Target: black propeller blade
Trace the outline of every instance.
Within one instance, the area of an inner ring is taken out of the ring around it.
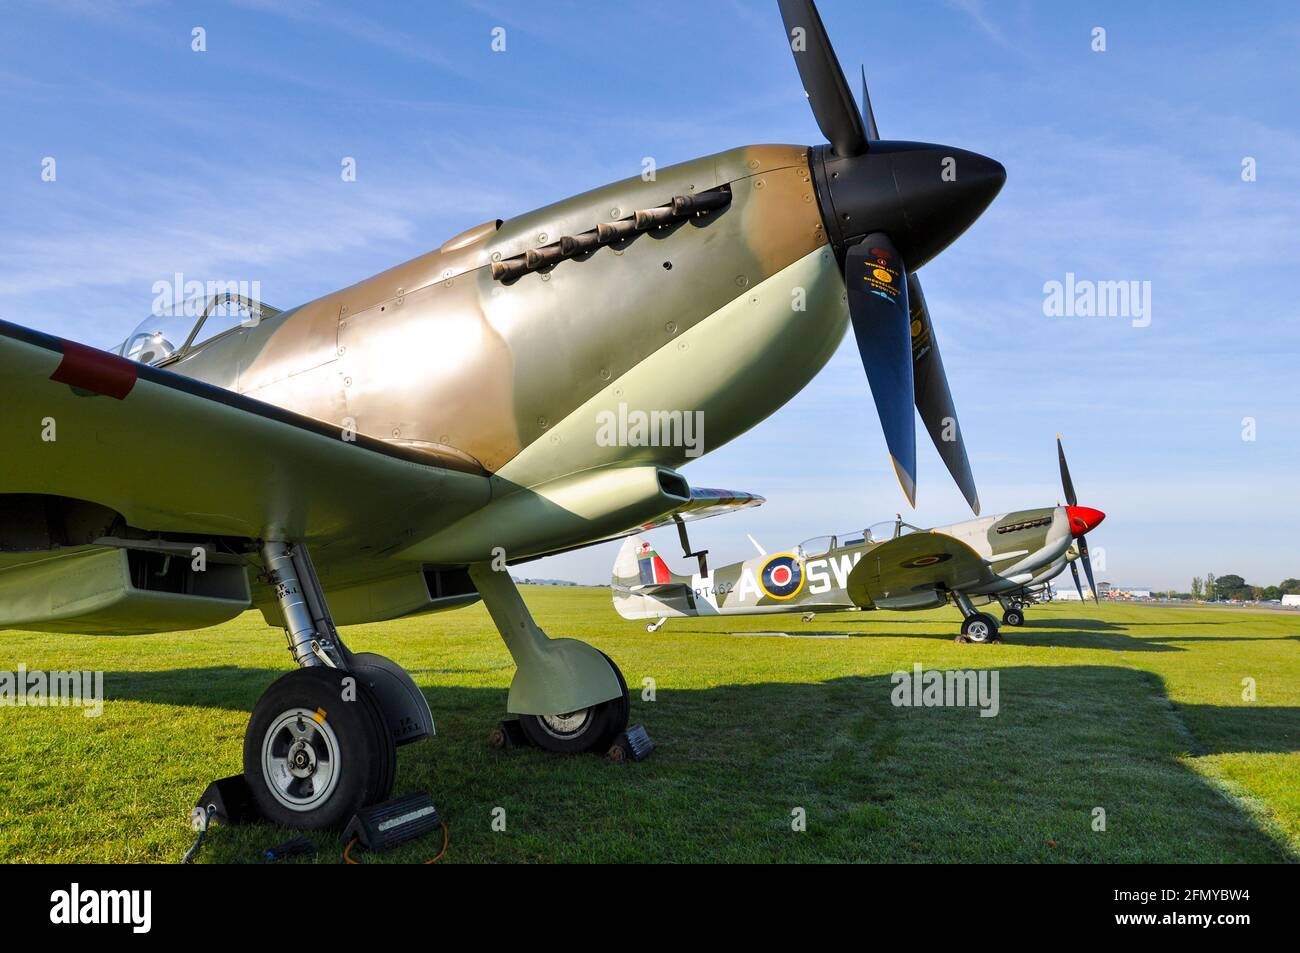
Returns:
[[[862,88],[862,116],[865,127],[866,136],[869,142],[879,140],[880,137],[870,100],[864,64],[861,68]]]
[[[1058,457],[1062,484],[1067,504],[1071,506],[1077,506],[1077,496],[1070,475],[1060,436],[1057,433]]]
[[[889,238],[881,233],[873,233],[846,251],[845,276],[850,317],[860,353],[897,476],[910,503],[915,506],[916,448],[913,405],[915,393],[908,298],[908,277],[904,263]]]
[[[1094,596],[1095,603],[1099,606],[1099,597],[1092,570],[1087,543],[1085,537],[1081,536],[1077,540],[1079,550],[1085,573]],[[1080,596],[1082,600],[1082,592]]]
[[[912,325],[912,350],[915,404],[937,450],[974,513],[979,516],[980,508],[977,491],[931,320],[919,280],[915,274],[909,274],[907,283]]]
[[[1069,564],[1075,585],[1081,602],[1083,601],[1083,595],[1078,570],[1075,562],[1071,561]]]
[[[818,126],[837,154],[845,157],[859,155],[867,151],[867,135],[848,86],[814,3],[810,0],[778,0],[786,32],[803,85]]]

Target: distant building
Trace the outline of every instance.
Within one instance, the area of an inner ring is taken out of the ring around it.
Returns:
[[[1099,597],[1103,599],[1109,598],[1111,593],[1112,585],[1110,582],[1104,581],[1099,583],[1097,588]]]
[[[1283,594],[1281,597],[1281,604],[1284,606],[1300,608],[1300,594]]]
[[[1053,599],[1057,601],[1080,601],[1080,596],[1077,590],[1064,588],[1058,588],[1054,590]],[[1090,601],[1094,598],[1090,588],[1085,587],[1083,590],[1083,599]]]
[[[1108,590],[1110,598],[1121,600],[1148,600],[1152,598],[1152,591],[1148,588],[1124,588],[1110,587]]]

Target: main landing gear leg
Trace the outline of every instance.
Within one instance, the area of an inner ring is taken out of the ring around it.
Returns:
[[[261,554],[268,583],[273,587],[294,660],[300,667],[275,681],[256,704],[244,738],[244,777],[262,817],[285,826],[309,829],[339,827],[364,806],[385,800],[391,792],[396,772],[396,746],[433,734],[433,721],[425,698],[405,671],[381,655],[349,652],[336,631],[306,547],[282,541],[264,542]]]
[[[508,697],[507,711],[518,716],[522,730],[534,746],[561,753],[605,752],[627,725],[630,712],[630,696],[622,675],[613,661],[589,644],[569,638],[550,639],[536,624],[508,572],[493,570],[488,562],[469,566],[469,574],[517,666]]]
[[[997,622],[989,614],[977,612],[967,596],[954,591],[951,596],[964,617],[960,633],[955,640],[960,643],[967,642],[983,644],[1001,641]]]

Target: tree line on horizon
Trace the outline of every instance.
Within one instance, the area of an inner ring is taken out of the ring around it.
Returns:
[[[1280,600],[1283,595],[1292,594],[1300,594],[1300,579],[1289,578],[1276,585],[1265,586],[1251,585],[1241,576],[1236,574],[1228,574],[1216,577],[1213,573],[1207,573],[1205,577],[1196,576],[1192,579],[1190,597],[1197,600],[1204,599],[1208,601],[1229,601],[1234,599],[1244,601],[1263,601]]]

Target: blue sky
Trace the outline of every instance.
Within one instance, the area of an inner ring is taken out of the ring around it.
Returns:
[[[1089,543],[1105,551],[1105,578],[1120,584],[1186,588],[1193,574],[1236,572],[1261,585],[1300,574],[1300,385],[1300,110],[1300,9],[1289,3],[1212,3],[822,2],[821,10],[847,73],[866,63],[883,136],[951,144],[997,157],[1008,169],[1008,184],[983,218],[922,273],[986,513],[1054,503],[1060,496],[1052,436],[1063,432],[1081,502],[1109,514]],[[107,347],[150,311],[153,283],[173,275],[259,280],[266,301],[284,307],[313,298],[432,248],[457,231],[640,172],[644,155],[663,165],[749,142],[821,142],[797,79],[774,0],[634,3],[291,3],[9,2],[0,41],[0,317]],[[820,377],[775,417],[685,469],[693,484],[751,490],[770,499],[760,511],[696,524],[693,536],[719,560],[749,556],[748,531],[769,547],[887,519],[906,504],[892,474],[851,335]],[[1083,279],[1151,282],[1151,325],[1135,328],[1127,317],[1045,317],[1043,285],[1070,272]],[[904,517],[923,526],[959,520],[969,512],[922,434],[917,510]],[[523,573],[605,582],[614,550],[605,546],[529,565]],[[340,180],[341,157],[357,158],[357,182]],[[661,531],[654,537],[675,564],[675,534]],[[207,53],[190,50],[193,27],[206,29]],[[56,158],[57,181],[41,181],[43,157]],[[1241,181],[1245,156],[1257,160],[1257,181]],[[505,27],[506,52],[491,51],[493,28]],[[1096,26],[1106,28],[1106,52],[1090,49]],[[1255,419],[1256,440],[1242,440],[1244,417]]]

